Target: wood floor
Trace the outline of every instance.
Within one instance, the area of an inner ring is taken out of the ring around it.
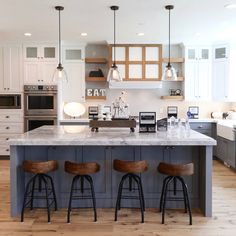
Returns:
[[[222,164],[214,160],[213,187],[213,218],[205,218],[198,212],[194,211],[193,216],[193,226],[188,226],[188,216],[180,211],[167,211],[166,220],[166,225],[160,224],[160,214],[155,210],[147,210],[145,214],[145,223],[141,225],[139,211],[123,209],[119,215],[118,222],[113,222],[114,213],[114,209],[98,209],[98,223],[92,221],[92,210],[83,210],[78,214],[72,214],[72,224],[66,224],[66,210],[60,210],[52,214],[52,224],[46,223],[46,212],[43,210],[36,210],[32,212],[27,212],[24,223],[20,223],[18,218],[10,218],[9,175],[9,161],[1,160],[0,163],[0,236],[4,235],[25,236],[39,235],[48,236],[62,235],[75,236],[106,236],[110,235],[119,236],[123,235],[132,236],[159,236],[163,235],[170,236],[183,235],[216,236],[236,236],[236,173],[222,165]]]

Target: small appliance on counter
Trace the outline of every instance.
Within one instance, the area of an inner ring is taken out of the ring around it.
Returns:
[[[0,109],[21,109],[21,95],[19,94],[1,94],[0,97]]]
[[[177,118],[178,116],[178,107],[176,106],[168,106],[167,109],[167,118],[173,117]]]
[[[88,109],[88,113],[89,119],[95,120],[98,119],[98,106],[89,106]]]
[[[140,133],[144,132],[148,132],[152,133],[156,132],[156,112],[140,112],[139,115],[139,131]]]
[[[162,118],[164,119],[157,120],[157,130],[160,131],[167,131],[167,118]]]
[[[189,106],[189,108],[187,114],[188,118],[191,119],[198,119],[199,117],[199,107],[197,106]]]

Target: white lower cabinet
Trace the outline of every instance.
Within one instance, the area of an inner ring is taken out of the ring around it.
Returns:
[[[10,155],[10,147],[8,143],[8,140],[12,138],[14,138],[18,135],[23,133],[24,128],[23,121],[23,110],[8,110],[2,109],[4,110],[0,110],[0,155],[2,155],[6,156]]]

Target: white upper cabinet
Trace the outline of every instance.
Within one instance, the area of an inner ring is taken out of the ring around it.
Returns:
[[[24,83],[27,84],[51,84],[52,82],[53,75],[58,63],[58,55],[57,48],[55,45],[51,44],[45,45],[46,44],[40,45],[42,44],[38,45],[30,44],[32,45],[24,45],[23,49],[24,65]]]
[[[236,101],[236,95],[234,90],[236,83],[235,75],[234,71],[236,59],[235,61],[235,48],[233,45],[225,44],[218,44],[220,45],[215,45],[213,48],[213,77],[212,88],[213,100],[220,101]]]
[[[211,54],[211,48],[208,46],[186,46],[185,49],[185,100],[190,101],[197,101],[199,100],[206,101],[211,99],[211,69],[212,65]]]
[[[0,71],[1,69],[0,76],[0,92],[4,93],[15,92],[13,93],[18,92],[18,93],[23,91],[22,74],[22,47],[19,45],[6,45],[0,48]]]
[[[68,46],[69,47],[65,46],[63,48],[63,67],[64,67],[68,77],[68,83],[64,83],[62,87],[62,101],[63,103],[70,102],[84,102],[85,100],[85,63],[83,59],[84,57],[84,48],[80,47],[72,46],[74,47]]]

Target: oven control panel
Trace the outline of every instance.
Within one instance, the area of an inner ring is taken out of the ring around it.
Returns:
[[[29,91],[57,91],[57,85],[24,85],[24,91],[28,92]]]

